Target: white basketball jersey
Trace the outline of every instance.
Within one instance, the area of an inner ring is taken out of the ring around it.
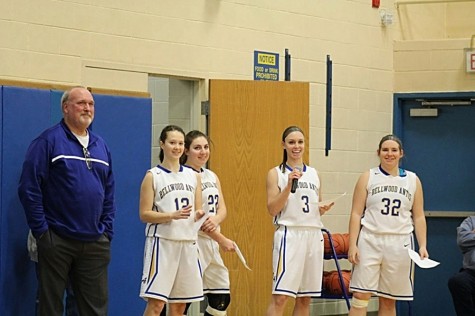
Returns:
[[[197,171],[191,167],[185,166],[199,173],[201,177],[202,189],[202,210],[210,216],[216,216],[217,212],[219,200],[220,199],[218,186],[217,181],[217,177],[215,173],[209,169],[203,168],[199,171]],[[210,238],[205,232],[199,231],[199,236],[201,237]],[[218,226],[216,231],[220,232],[220,227]]]
[[[399,176],[391,176],[379,167],[370,169],[367,187],[367,194],[366,206],[361,223],[366,228],[373,233],[386,234],[408,234],[413,231],[412,210],[413,202],[416,189],[416,177],[415,173],[401,169]]]
[[[320,182],[316,169],[305,165],[303,167],[303,174],[298,180],[298,187],[295,193],[290,193],[288,200],[281,212],[275,216],[274,223],[278,225],[323,228],[318,207]],[[281,169],[278,165],[275,169],[276,169],[278,176],[278,186],[281,191],[287,186],[288,180],[288,174],[293,170],[287,165],[283,174]]]
[[[190,217],[186,219],[173,220],[169,222],[157,224],[148,223],[146,226],[146,236],[155,237],[159,237],[172,240],[196,240],[197,236],[194,230],[195,214],[195,191],[197,183],[197,175],[193,170],[180,166],[180,171],[175,173],[160,166],[149,169],[153,176],[153,186],[155,194],[154,203],[154,209],[158,212],[171,213],[183,208],[188,205],[193,205],[192,211]]]

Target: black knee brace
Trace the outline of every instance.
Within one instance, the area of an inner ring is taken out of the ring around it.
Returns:
[[[167,312],[166,311],[167,307],[166,303],[163,307],[162,312],[161,311],[160,316],[167,316]]]
[[[184,310],[184,315],[187,315],[188,310],[191,305],[191,303],[186,303],[185,312]]]
[[[231,299],[230,294],[207,294],[208,304],[210,307],[216,310],[221,311],[226,311],[226,310],[230,303]],[[205,312],[204,316],[212,316],[212,314]]]

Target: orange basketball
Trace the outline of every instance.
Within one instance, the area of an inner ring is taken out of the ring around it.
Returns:
[[[339,250],[340,252],[342,238],[341,238],[340,234],[336,233],[331,235],[333,244],[333,248],[334,247],[337,254],[339,254]],[[325,234],[324,237],[324,254],[331,255],[333,254],[330,243],[329,238],[327,234]]]
[[[344,254],[345,249],[344,240],[341,234],[337,233],[332,235],[333,243],[335,250],[336,254]]]
[[[329,255],[332,254],[332,251],[330,246],[328,234],[324,233],[323,235],[324,239],[324,253],[325,255]]]
[[[324,289],[325,292],[334,295],[343,295],[343,291],[342,290],[338,273],[338,271],[334,270],[336,271],[330,271],[330,273],[326,275],[326,279],[324,283],[325,284]],[[347,295],[349,292],[349,284],[351,276],[351,271],[347,270],[342,270],[341,272],[343,281]]]
[[[335,271],[324,271],[323,274],[322,286],[323,292],[328,293],[330,293],[331,285],[331,280],[333,279],[333,275]]]
[[[347,233],[342,234],[340,233],[335,233],[331,235],[336,254],[338,255],[347,254],[349,249],[349,234]],[[329,238],[327,234],[324,234],[324,254],[329,255],[333,254],[332,251],[330,244]]]
[[[344,248],[344,254],[348,254],[349,248],[349,233],[346,233],[342,234],[342,237],[344,241],[345,247],[344,246],[345,250]]]
[[[332,275],[332,271],[325,271],[323,272],[322,287],[325,292],[327,292],[326,289],[330,288],[330,283],[329,285],[330,277],[331,273]]]

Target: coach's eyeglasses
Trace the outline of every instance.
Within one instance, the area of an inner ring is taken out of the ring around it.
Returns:
[[[90,158],[91,158],[91,157],[90,153],[87,148],[83,147],[83,152],[85,160],[86,165],[89,170],[92,169],[92,162]]]

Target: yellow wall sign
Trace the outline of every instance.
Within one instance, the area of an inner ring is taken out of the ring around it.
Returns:
[[[475,73],[475,50],[473,49],[465,49],[466,53],[466,72],[473,73]]]
[[[254,51],[254,80],[262,80],[279,81],[279,54],[259,51]]]

